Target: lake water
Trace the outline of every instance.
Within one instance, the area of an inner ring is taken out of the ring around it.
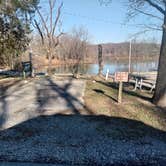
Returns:
[[[131,71],[134,72],[146,72],[153,71],[157,70],[158,62],[156,61],[146,61],[142,62],[132,62],[131,65]],[[122,71],[127,72],[128,70],[128,63],[126,62],[118,62],[116,61],[112,62],[108,61],[104,63],[103,69],[103,73],[105,74],[108,68],[111,74],[114,74],[115,72]],[[91,74],[93,75],[98,73],[98,68],[99,70],[98,64],[84,64],[79,66],[79,73],[86,74]],[[62,65],[60,66],[55,67],[57,68],[53,68],[53,73],[71,73],[73,69],[73,66],[71,65]]]

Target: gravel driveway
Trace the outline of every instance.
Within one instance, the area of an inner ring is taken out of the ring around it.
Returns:
[[[35,118],[15,126],[14,127],[0,132],[0,160],[11,161],[37,162],[73,165],[138,165],[165,165],[166,159],[166,133],[158,130],[139,122],[126,119],[117,118],[113,117],[95,116],[69,115],[55,115],[53,116],[43,116]]]

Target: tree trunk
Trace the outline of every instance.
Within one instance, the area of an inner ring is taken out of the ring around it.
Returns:
[[[52,66],[52,57],[53,53],[52,44],[52,39],[49,39],[49,48],[48,61],[48,73],[49,77],[52,73],[51,74]]]
[[[51,73],[52,63],[52,54],[53,53],[49,52],[49,56],[48,59],[49,57],[48,62],[48,74],[50,77]]]
[[[153,103],[163,108],[166,108],[166,13],[165,13],[163,29],[163,33],[161,47],[159,61],[158,72],[156,86],[155,92],[153,98]]]
[[[102,49],[102,45],[98,45],[98,62],[99,66],[98,75],[101,76],[102,75],[103,65],[103,60]]]

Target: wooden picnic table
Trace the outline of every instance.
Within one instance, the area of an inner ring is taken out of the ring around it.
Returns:
[[[150,92],[151,92],[155,89],[156,81],[156,75],[152,74],[154,75],[148,74],[130,74],[130,81],[128,82],[131,82],[135,84],[135,86],[133,90],[134,91],[136,91],[138,87],[141,91],[143,86],[149,88],[150,88]]]

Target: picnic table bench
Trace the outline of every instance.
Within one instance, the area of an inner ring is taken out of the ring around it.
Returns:
[[[129,83],[133,83],[134,84],[134,88],[133,91],[136,91],[137,89],[138,87],[141,91],[143,86],[144,87],[149,88],[150,93],[151,92],[155,89],[156,85],[156,81],[157,73],[155,72],[150,72],[146,73],[147,72],[143,73],[139,73],[141,74],[135,73],[133,73],[129,74]],[[106,82],[108,78],[114,79],[112,80],[115,81],[115,76],[110,74],[109,75],[109,70],[108,68],[105,76],[105,78]]]
[[[156,75],[144,75],[134,74],[130,74],[130,78],[129,81],[130,83],[134,83],[135,85],[134,89],[132,90],[135,91],[136,91],[138,87],[140,89],[141,91],[143,86],[144,87],[150,88],[150,92],[151,92],[155,89],[156,83]]]

